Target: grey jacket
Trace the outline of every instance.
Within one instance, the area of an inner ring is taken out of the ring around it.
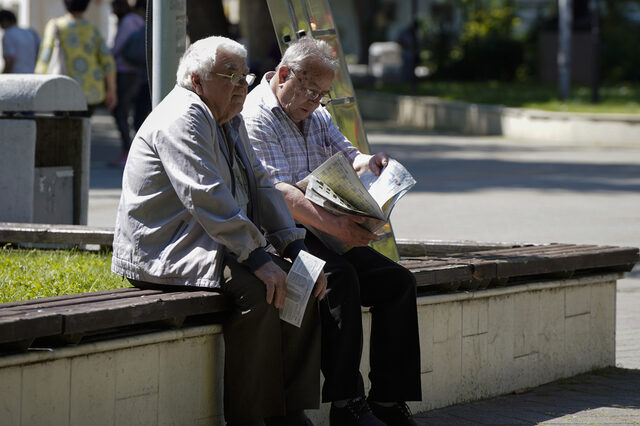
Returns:
[[[195,93],[176,86],[152,112],[137,133],[132,144],[123,176],[122,193],[117,215],[113,246],[112,271],[131,279],[162,284],[214,287],[219,287],[224,250],[237,257],[238,261],[246,264],[264,262],[266,241],[262,231],[247,217],[246,197],[234,196],[231,189],[236,183],[225,157],[227,150],[216,122],[209,109]],[[266,238],[281,255],[289,248],[301,245],[305,230],[297,228],[282,195],[272,184],[268,175],[251,148],[242,119],[238,116],[223,125],[229,138],[236,141],[238,153],[252,169],[255,180],[249,179],[254,184],[249,196],[252,208],[252,218],[266,233]]]

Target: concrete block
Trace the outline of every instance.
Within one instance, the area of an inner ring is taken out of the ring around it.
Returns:
[[[88,425],[94,426],[112,424],[110,420],[114,417],[115,399],[116,366],[113,352],[107,352],[89,357],[83,356],[72,358],[71,363],[70,417],[69,415],[70,424],[79,426]]]
[[[591,303],[590,299],[591,295],[591,286],[582,286],[578,287],[565,288],[565,316],[568,317],[579,315],[588,314],[590,311]]]
[[[115,404],[115,411],[113,417],[116,425],[137,426],[153,426],[158,424],[158,403],[157,394],[143,395],[118,399]]]
[[[461,384],[460,389],[462,394],[474,399],[481,398],[485,396],[491,395],[493,390],[486,387],[486,367],[488,363],[487,351],[488,337],[486,333],[462,337],[461,360]]]
[[[565,310],[564,291],[560,288],[540,292],[539,297],[539,304],[540,318],[545,320],[540,322],[540,327],[538,337],[538,341],[539,365],[536,372],[542,382],[549,382],[562,377],[563,365],[567,360],[564,348],[565,328]]]
[[[0,199],[12,201],[0,203],[0,221],[17,222],[32,222],[33,212],[34,164],[35,160],[36,128],[35,122],[30,120],[22,120],[0,119],[0,172]]]
[[[22,377],[22,370],[18,367],[0,369],[0,395],[3,395],[0,398],[0,425],[16,425],[20,424],[21,412],[21,399]]]
[[[65,359],[23,366],[23,373],[21,399],[21,425],[28,426],[55,425],[65,425],[69,423],[71,360]]]
[[[148,345],[119,351],[115,354],[116,365],[116,388],[115,393],[116,399],[123,399],[146,395],[157,395],[158,391],[159,359],[159,350],[157,345]]]
[[[533,292],[529,293],[521,293],[514,299],[514,343],[513,356],[516,358],[530,354],[538,350],[538,334],[540,318],[539,315],[539,292]]]
[[[487,387],[496,390],[497,393],[503,393],[510,390],[509,375],[512,370],[514,346],[514,298],[513,294],[489,299],[488,304],[488,323],[487,346],[487,356],[486,375]]]
[[[590,370],[592,365],[589,353],[592,349],[590,346],[591,341],[590,336],[590,314],[586,313],[587,314],[572,316],[565,319],[565,343],[564,347],[565,351],[564,373],[564,377],[568,377],[574,375]]]
[[[79,84],[70,77],[59,75],[12,74],[1,74],[0,79],[0,111],[28,111],[41,112],[64,111],[85,111],[87,107],[86,98]]]
[[[599,285],[595,285],[591,287],[590,330],[590,343],[593,367],[597,368],[615,365],[616,347],[615,337],[616,323],[616,283],[613,281]]]
[[[434,311],[432,305],[418,305],[418,320],[421,360],[421,373],[427,373],[433,371],[433,351],[434,329]]]
[[[461,345],[462,335],[462,303],[456,302],[434,305],[433,371],[438,373],[433,376],[432,386],[436,391],[433,401],[434,405],[438,407],[446,406],[458,402],[461,381],[462,349]]]
[[[539,358],[539,353],[535,352],[534,352],[514,358],[512,365],[512,370],[510,373],[510,388],[513,390],[527,389],[541,383],[540,379],[537,375],[538,367],[540,367]]]
[[[223,342],[221,333],[216,335],[202,336],[166,343],[159,349],[158,424],[162,425],[185,424],[192,424],[195,419],[208,417],[222,414],[223,354],[222,346]],[[191,377],[192,381],[185,381],[183,377]]]
[[[463,304],[462,311],[462,336],[464,337],[487,333],[488,327],[488,299],[481,299],[479,300],[472,300]]]

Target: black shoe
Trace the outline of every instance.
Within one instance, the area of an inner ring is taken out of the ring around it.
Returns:
[[[330,426],[385,426],[385,424],[373,415],[364,396],[350,400],[345,407],[337,407],[332,404],[330,411]]]
[[[373,401],[369,401],[371,410],[376,417],[383,421],[389,426],[417,426],[417,423],[413,420],[411,411],[405,402],[397,402],[392,406],[387,407],[377,404]]]
[[[265,426],[314,426],[310,419],[305,415],[303,410],[297,410],[289,412],[284,416],[277,416],[265,418]]]

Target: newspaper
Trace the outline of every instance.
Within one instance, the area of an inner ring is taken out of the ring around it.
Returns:
[[[306,188],[305,197],[316,204],[336,215],[352,214],[364,217],[368,219],[361,225],[370,231],[375,232],[387,222],[393,208],[399,199],[416,184],[415,180],[402,164],[391,158],[378,176],[369,170],[359,177],[345,156],[341,153],[337,153],[322,164],[297,185]],[[313,228],[308,228],[326,245],[339,253],[345,252],[349,247],[335,237]]]
[[[285,321],[297,327],[301,325],[306,308],[308,300],[317,279],[325,263],[324,261],[316,257],[305,251],[300,251],[289,272],[286,279],[287,287],[287,291],[284,304],[280,311],[280,318]]]

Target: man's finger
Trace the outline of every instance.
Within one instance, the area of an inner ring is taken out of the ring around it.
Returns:
[[[283,307],[285,298],[286,296],[286,285],[281,285],[283,286],[275,286],[275,304],[274,302],[275,307],[279,309]]]
[[[274,296],[275,287],[273,284],[265,283],[266,287],[266,300],[268,304],[271,304],[273,300]]]

